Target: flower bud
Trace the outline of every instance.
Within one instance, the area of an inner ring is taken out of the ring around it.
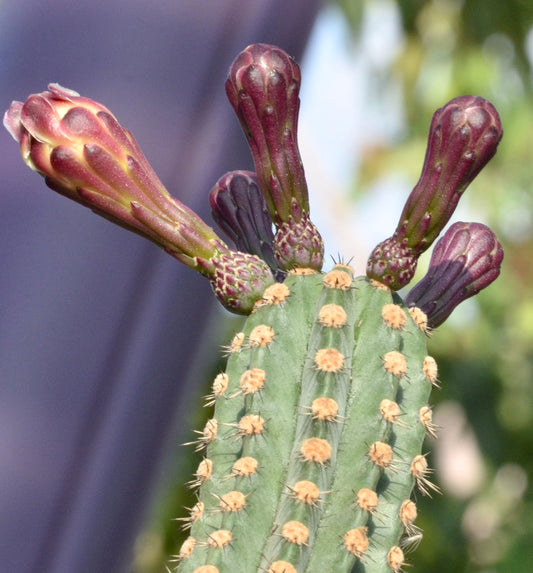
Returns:
[[[478,223],[465,223],[459,222],[452,225],[444,235],[436,244],[432,254],[429,269],[425,277],[411,290],[406,298],[406,305],[419,307],[428,316],[428,326],[434,328],[443,323],[458,304],[490,285],[500,275],[500,268],[503,257],[503,250],[494,233],[485,225]]]
[[[274,239],[274,249],[276,260],[282,269],[289,270],[296,268],[310,268],[316,270],[321,270],[323,264],[324,250],[324,245],[321,236],[307,214],[305,212],[297,224],[291,219],[287,222],[282,224],[278,229]]]
[[[297,129],[299,106],[299,92],[301,76],[298,64],[280,48],[265,44],[252,44],[239,54],[231,65],[226,83],[226,93],[238,117],[251,149],[255,163],[255,169],[271,215],[276,225],[286,222],[291,215],[298,222],[303,212],[309,212],[308,191],[297,142]]]
[[[192,211],[170,196],[156,175],[130,132],[121,126],[109,110],[102,105],[56,84],[50,84],[47,91],[29,96],[25,103],[14,102],[4,116],[4,124],[20,145],[23,158],[27,165],[44,176],[49,187],[90,208],[97,213],[121,225],[154,241],[182,262],[198,270],[210,269],[209,264],[197,265],[198,258],[208,261],[214,256],[228,250],[213,231]]]
[[[266,288],[274,284],[275,280],[267,263],[256,255],[234,251],[212,259],[216,270],[210,277],[211,285],[217,297],[228,310],[237,314],[242,314],[246,315],[251,313],[255,304],[262,296]]]
[[[177,259],[205,275],[209,278],[218,297],[224,306],[239,313],[251,312],[253,303],[274,280],[266,264],[260,260],[251,260],[229,249],[199,216],[169,194],[149,164],[131,133],[121,126],[109,110],[102,105],[56,84],[50,84],[47,91],[29,96],[25,103],[14,101],[4,116],[4,125],[19,144],[24,161],[43,176],[49,187],[91,209],[98,214],[153,241]],[[239,293],[220,288],[220,269],[230,266],[239,278],[239,286],[242,290],[242,300],[238,301]]]
[[[269,212],[278,231],[274,244],[276,259],[280,267],[286,271],[299,266],[321,270],[323,262],[323,244],[321,236],[309,217],[308,190],[297,142],[297,129],[299,106],[299,92],[301,77],[299,67],[290,56],[277,47],[265,44],[252,44],[237,56],[230,68],[226,86],[227,95],[239,119],[252,151],[260,188],[264,194]]]
[[[248,171],[232,171],[221,177],[210,192],[209,199],[214,219],[220,227],[233,242],[239,251],[257,255],[263,259],[275,273],[279,269],[274,256],[273,244],[274,240],[273,222],[266,206],[265,200],[260,190],[256,174]]]
[[[420,179],[408,198],[393,236],[376,247],[368,260],[367,275],[386,284],[396,290],[406,285],[414,274],[418,258],[429,247],[449,221],[463,192],[479,172],[494,155],[503,132],[499,116],[492,104],[481,97],[461,96],[452,100],[435,112],[430,126],[427,150]],[[394,250],[401,252],[401,260],[387,259],[383,254],[391,250],[394,243]],[[401,276],[397,274],[395,268],[402,268]]]
[[[495,154],[503,133],[500,118],[494,106],[484,98],[473,96],[461,96],[452,100],[435,112],[430,128],[427,150],[421,177],[409,197],[403,211],[395,234],[401,241],[405,236],[407,245],[419,254],[427,249],[447,223],[454,211],[461,195],[481,170]]]

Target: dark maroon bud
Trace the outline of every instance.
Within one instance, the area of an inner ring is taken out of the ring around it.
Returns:
[[[209,197],[213,218],[224,232],[233,242],[239,251],[257,255],[265,261],[275,273],[278,269],[278,265],[275,259],[273,247],[274,237],[272,218],[269,213],[255,173],[247,171],[233,171],[226,174],[219,179],[211,191]]]
[[[434,241],[450,219],[462,194],[479,172],[494,155],[503,132],[499,116],[493,105],[481,97],[461,96],[452,100],[435,112],[430,126],[427,150],[420,179],[407,200],[395,232],[391,238],[377,246],[369,258],[366,275],[387,284],[395,290],[404,287],[413,277],[418,258]],[[397,252],[401,253],[402,260],[387,259],[383,257],[384,248],[391,250],[393,243]],[[397,275],[395,269],[403,269],[410,267],[413,272]]]
[[[299,106],[299,91],[301,79],[299,66],[288,54],[279,48],[265,44],[252,44],[237,56],[230,68],[226,86],[227,95],[238,117],[251,148],[259,181],[272,217],[277,225],[285,221],[292,215],[299,219],[302,212],[309,212],[307,186],[297,143],[297,129]]]
[[[494,106],[484,98],[472,96],[461,96],[452,100],[435,113],[430,127],[427,151],[421,176],[406,203],[396,233],[398,239],[407,238],[407,245],[417,252],[425,251],[448,222],[456,207],[460,197],[467,187],[481,170],[494,155],[503,134],[500,118]]]
[[[281,268],[288,270],[303,263],[316,270],[321,270],[323,262],[322,239],[309,218],[309,205],[307,185],[297,142],[297,130],[299,106],[299,93],[301,78],[299,66],[287,53],[277,47],[266,44],[252,44],[237,56],[230,68],[226,86],[227,95],[238,117],[251,149],[260,188],[264,195],[269,212],[276,227],[281,230],[280,247],[276,256]],[[287,252],[298,236],[304,241],[298,245],[298,252],[292,253]],[[311,248],[310,252],[303,252],[307,248]]]
[[[405,300],[408,305],[418,307],[427,315],[429,328],[435,328],[445,321],[458,304],[490,285],[500,275],[500,268],[503,258],[503,250],[494,233],[485,225],[478,223],[465,223],[459,222],[452,225],[440,240],[435,245],[427,274],[409,293]]]

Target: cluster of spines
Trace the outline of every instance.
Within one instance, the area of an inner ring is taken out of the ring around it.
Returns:
[[[422,534],[414,524],[417,506],[409,499],[414,484],[427,495],[433,490],[425,457],[420,454],[424,434],[435,434],[427,399],[437,377],[435,360],[426,355],[424,316],[416,309],[407,309],[397,295],[381,284],[363,278],[353,279],[350,267],[338,264],[328,275],[290,276],[285,283],[271,286],[246,324],[245,332],[237,334],[227,351],[231,354],[227,371],[216,376],[208,403],[217,402],[214,418],[207,423],[197,443],[200,448],[208,444],[207,457],[201,462],[191,485],[202,486],[198,501],[185,521],[193,530],[179,552],[184,573],[222,573],[235,570],[275,573],[312,572],[324,570],[398,572],[403,568],[405,544],[415,544]],[[294,346],[300,336],[299,355]]]

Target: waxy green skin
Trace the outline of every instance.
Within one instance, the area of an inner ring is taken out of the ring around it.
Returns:
[[[324,275],[319,273],[302,276],[290,274],[285,282],[291,293],[281,304],[264,304],[246,320],[244,344],[229,357],[227,371],[229,386],[223,395],[217,398],[213,417],[218,423],[218,434],[207,447],[204,456],[212,462],[212,475],[199,487],[198,498],[205,506],[201,517],[193,523],[190,534],[196,541],[195,550],[179,564],[178,573],[202,572],[201,566],[212,565],[221,573],[269,571],[271,564],[281,560],[292,564],[299,573],[347,572],[393,572],[387,558],[389,550],[400,543],[403,529],[399,516],[401,503],[410,497],[415,480],[409,469],[413,458],[421,453],[425,430],[419,419],[419,408],[427,405],[431,384],[424,372],[424,360],[427,356],[426,335],[415,323],[398,295],[364,277],[353,278],[349,268],[342,266],[333,270],[346,278],[349,288],[332,288],[323,284]],[[314,436],[328,441],[331,447],[331,458],[323,463],[305,460],[300,451],[303,442]],[[348,530],[368,526],[369,547],[360,560],[343,546],[343,537]],[[321,372],[313,359],[320,348],[335,348],[346,358],[339,372]],[[239,382],[244,370],[260,367],[266,374],[264,386],[258,393],[245,396],[239,391]],[[339,406],[338,416],[332,421],[314,419],[309,409],[314,399],[322,396],[333,398]],[[301,479],[316,483],[321,494],[317,503],[307,504],[296,500],[290,488]],[[346,311],[346,324],[340,327],[326,326],[318,321],[318,313],[325,304],[337,304]],[[265,421],[264,431],[258,435],[241,437],[235,428],[241,417],[248,414],[259,414]],[[378,467],[369,457],[369,446],[378,441],[391,443],[394,458],[387,468]],[[289,521],[298,521],[309,529],[308,539],[302,545],[284,540],[281,528]],[[408,373],[399,377],[384,369],[384,356],[392,350],[405,355]],[[275,331],[272,342],[264,347],[251,347],[247,342],[253,328],[264,323]],[[361,487],[377,491],[379,502],[373,516],[356,505],[356,493]],[[220,497],[231,491],[241,491],[246,497],[246,507],[236,512],[221,511]],[[246,456],[256,458],[259,467],[256,475],[233,477],[231,468],[237,459]],[[392,424],[384,420],[378,407],[384,398],[398,401],[402,413],[401,422]],[[383,306],[396,304],[403,310],[405,325],[395,328],[385,323],[382,313]],[[213,547],[210,538],[216,530],[231,530],[231,542],[225,547]]]

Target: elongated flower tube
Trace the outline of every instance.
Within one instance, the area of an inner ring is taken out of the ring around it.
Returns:
[[[227,173],[218,180],[208,196],[214,220],[233,242],[239,251],[257,255],[267,262],[274,273],[279,269],[274,256],[274,236],[272,219],[268,211],[264,197],[260,190],[256,173],[240,170]]]
[[[50,84],[47,91],[29,96],[25,103],[14,101],[4,116],[4,125],[19,144],[23,158],[29,167],[43,175],[48,186],[118,224],[150,239],[180,261],[210,278],[218,297],[225,306],[237,312],[249,312],[264,288],[274,281],[266,264],[258,258],[247,260],[241,278],[247,277],[245,283],[239,285],[244,289],[240,302],[234,298],[232,285],[227,292],[223,287],[221,276],[225,276],[234,254],[205,222],[192,211],[169,194],[151,167],[131,133],[120,125],[112,113],[102,105],[58,84]],[[249,263],[253,263],[253,270],[261,269],[258,277],[252,277]],[[238,257],[239,264],[243,265],[242,256]]]
[[[459,222],[452,225],[440,240],[435,245],[427,274],[409,293],[406,298],[406,304],[420,308],[427,316],[429,328],[435,328],[445,321],[458,304],[490,285],[499,275],[504,252],[494,233],[485,225],[478,223],[467,223]]]
[[[299,67],[287,53],[277,47],[265,44],[252,44],[240,53],[231,65],[226,83],[226,93],[238,117],[251,149],[260,186],[265,197],[270,214],[278,230],[275,242],[276,257],[282,268],[289,269],[296,266],[309,267],[320,270],[323,262],[323,242],[316,228],[309,218],[308,190],[297,142],[297,130],[299,106],[299,91],[301,79]]]
[[[372,253],[367,263],[367,275],[386,284],[396,290],[406,285],[414,274],[418,258],[432,244],[451,217],[463,192],[481,170],[494,155],[503,132],[499,115],[491,103],[480,97],[460,95],[435,112],[431,123],[425,160],[420,179],[408,198],[393,236],[379,244]]]

